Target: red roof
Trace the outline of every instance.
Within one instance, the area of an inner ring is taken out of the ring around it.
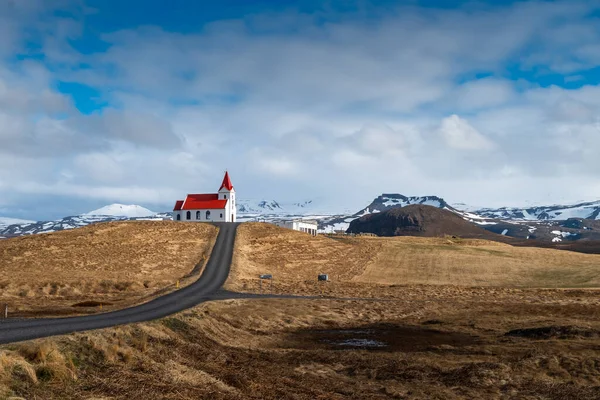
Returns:
[[[227,190],[231,191],[233,188],[230,178],[227,171],[226,170],[225,174],[221,187],[220,186],[219,191],[223,188],[225,187]]]
[[[173,211],[177,211],[181,210],[182,206],[184,202],[183,200],[177,200],[174,208]]]
[[[180,210],[187,210],[210,209],[224,209],[227,203],[227,200],[218,200],[218,194],[214,194],[188,194],[186,200],[184,201]]]
[[[185,202],[192,201],[200,202],[201,201],[207,201],[218,200],[218,193],[213,193],[209,194],[188,194],[186,199]]]

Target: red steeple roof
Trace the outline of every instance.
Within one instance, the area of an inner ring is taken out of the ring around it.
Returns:
[[[219,191],[223,188],[225,188],[230,191],[233,189],[233,185],[232,184],[229,176],[227,171],[226,170],[225,175],[223,181],[220,188],[219,187]]]

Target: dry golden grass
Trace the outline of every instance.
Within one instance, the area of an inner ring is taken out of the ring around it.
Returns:
[[[256,292],[259,287],[257,276],[262,273],[272,273],[274,278],[274,290],[278,293],[288,292],[292,293],[313,294],[322,292],[337,295],[357,295],[376,296],[390,285],[449,285],[474,286],[595,288],[600,286],[600,255],[594,255],[548,249],[525,247],[515,247],[501,243],[482,240],[408,237],[382,238],[377,237],[331,238],[322,236],[316,237],[266,224],[251,223],[240,226],[236,240],[236,249],[228,288]],[[329,274],[331,282],[317,286],[316,279],[318,273]]]
[[[230,278],[227,283],[228,287],[234,289],[241,289],[244,283],[248,281],[255,281],[259,274],[265,274],[272,273],[277,281],[289,281],[302,282],[308,280],[315,280],[318,273],[330,273],[330,279],[348,281],[362,272],[366,264],[375,256],[377,246],[371,246],[369,242],[364,242],[357,238],[353,239],[337,240],[322,236],[314,237],[304,233],[278,227],[270,224],[260,223],[247,223],[239,226],[236,237],[235,247]]]
[[[12,390],[10,388],[16,381],[24,387],[35,386],[46,383],[57,385],[69,384],[77,380],[76,367],[71,358],[59,350],[57,342],[52,340],[35,340],[37,341],[24,342],[0,351],[0,398],[6,398],[11,395]]]
[[[531,247],[516,247],[506,244],[481,240],[457,240],[441,238],[396,237],[398,238],[361,238],[361,240],[379,244],[379,248],[375,257],[366,267],[363,273],[355,277],[353,281],[383,284],[443,284],[477,286],[576,287],[600,287],[600,255],[595,255]]]
[[[276,292],[383,298],[378,300],[296,299],[229,300],[207,303],[162,320],[69,335],[0,347],[0,398],[11,396],[51,399],[276,399],[505,399],[510,398],[563,400],[600,398],[600,301],[595,290],[561,289],[553,286],[597,286],[598,256],[543,249],[517,248],[492,242],[438,238],[318,238],[264,224],[241,224],[238,233],[229,287],[254,291],[258,273],[274,273]],[[348,347],[347,342],[358,339],[378,343],[381,347]],[[333,281],[317,287],[314,282],[317,273],[329,273]],[[551,335],[546,338],[527,328],[542,328]],[[507,334],[515,329],[525,333],[522,337]],[[551,288],[529,288],[528,283]]]
[[[208,303],[162,320],[64,336],[39,341],[0,346],[0,365],[5,371],[1,377],[5,396],[52,399],[200,399],[380,399],[389,398],[420,399],[511,398],[563,400],[600,398],[600,380],[598,348],[600,344],[600,310],[595,292],[579,290],[464,288],[442,286],[446,295],[434,299],[422,290],[415,298],[388,301],[292,300],[232,300]],[[556,336],[548,338],[506,336],[509,330],[552,326],[558,331],[573,332],[564,337]],[[352,337],[378,341],[382,347],[350,347],[344,344]],[[42,366],[55,362],[54,370],[72,371],[72,375],[50,374]]]
[[[104,310],[109,304],[119,308],[165,288],[174,286],[177,280],[191,273],[196,265],[207,260],[216,238],[217,228],[212,225],[200,223],[189,224],[166,221],[127,221],[96,224],[73,230],[10,239],[0,240],[0,302],[8,303],[12,316],[15,311],[45,314],[50,312],[59,313],[86,312],[90,307],[72,307],[73,304],[89,301],[104,302]]]

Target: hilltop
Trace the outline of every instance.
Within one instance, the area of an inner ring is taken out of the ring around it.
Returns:
[[[74,313],[94,311],[85,307],[73,307],[82,302],[105,303],[109,306],[120,307],[131,304],[166,288],[174,288],[178,278],[185,284],[184,277],[192,272],[197,273],[209,255],[218,230],[212,225],[202,223],[185,224],[168,221],[121,221],[93,224],[82,228],[51,233],[0,240],[0,288],[0,302],[8,303],[11,314],[36,313],[41,314]]]
[[[518,247],[490,240],[443,237],[419,237],[409,236],[387,237],[328,237],[324,235],[314,237],[298,232],[263,223],[246,223],[239,226],[231,274],[227,284],[231,290],[259,291],[258,274],[273,274],[275,289],[280,293],[314,294],[318,289],[315,285],[317,273],[329,274],[333,284],[322,287],[338,296],[359,295],[380,297],[389,293],[394,297],[392,286],[422,284],[473,286],[548,287],[600,287],[600,256],[550,249],[530,247]]]
[[[460,216],[450,211],[441,208],[421,204],[392,208],[383,212],[365,215],[351,222],[347,233],[371,233],[381,236],[413,236],[436,237],[447,235],[452,235],[467,238],[499,239],[499,236],[469,222]]]

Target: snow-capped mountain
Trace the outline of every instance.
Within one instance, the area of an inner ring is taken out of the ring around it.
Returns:
[[[17,220],[19,222],[5,226],[0,226],[0,236],[5,237],[21,236],[26,235],[42,233],[48,233],[63,230],[76,228],[99,222],[108,222],[118,220],[158,220],[171,219],[171,213],[156,213],[138,205],[132,205],[112,204],[93,211],[75,216],[70,216],[54,221],[31,221]]]
[[[116,203],[114,204],[108,205],[96,210],[83,214],[83,216],[112,216],[133,218],[140,217],[145,217],[152,216],[157,213],[146,208],[142,207],[138,205],[125,205]]]
[[[373,202],[360,211],[353,215],[360,216],[370,213],[386,211],[391,208],[398,207],[402,207],[415,204],[429,205],[434,207],[448,209],[448,210],[457,211],[452,207],[443,199],[436,196],[417,196],[409,197],[399,194],[382,194],[373,200]]]
[[[436,196],[415,196],[409,197],[399,194],[386,194],[384,193],[373,200],[369,205],[357,212],[351,215],[340,215],[329,218],[323,218],[319,223],[319,229],[323,232],[328,232],[345,231],[349,226],[351,221],[367,214],[382,212],[395,207],[403,207],[408,205],[417,204],[428,205],[439,208],[445,209],[462,214],[457,210],[452,207],[443,199]]]
[[[13,218],[4,217],[0,217],[0,230],[4,229],[9,226],[11,225],[18,224],[23,224],[34,223],[35,221],[26,220]]]
[[[251,200],[238,200],[237,207],[238,214],[247,214],[280,213],[284,213],[284,211],[280,204],[276,201],[272,200],[261,200],[257,201]]]
[[[570,218],[578,218],[585,219],[600,220],[600,201],[588,202],[571,205],[563,205],[541,206],[522,208],[484,208],[472,211],[476,214],[488,218],[496,218],[512,220],[566,220]]]
[[[386,193],[375,198],[370,204],[356,212],[352,212],[339,210],[332,212],[318,202],[311,200],[296,202],[281,202],[274,200],[239,200],[237,205],[239,222],[255,221],[273,222],[284,219],[310,219],[318,221],[320,232],[345,231],[352,220],[367,214],[385,211],[391,208],[417,204],[429,205],[456,213],[468,221],[495,233],[522,239],[537,239],[545,241],[600,240],[600,201],[568,205],[541,206],[524,208],[477,208],[459,204],[450,205],[442,198],[435,196],[409,196]],[[5,218],[0,218],[0,237],[7,237],[49,232],[80,227],[93,223],[120,220],[158,220],[171,219],[171,212],[156,213],[138,205],[112,204],[81,215],[67,217],[54,221],[41,221],[37,222]]]
[[[251,215],[258,216],[276,215],[287,216],[328,215],[334,214],[325,205],[321,204],[314,200],[305,200],[294,202],[284,202],[273,200],[240,199],[237,202],[238,217],[242,216],[247,217]]]

